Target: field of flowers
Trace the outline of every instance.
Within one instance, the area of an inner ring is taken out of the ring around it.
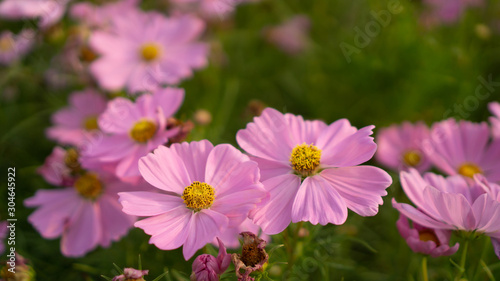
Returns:
[[[500,0],[349,1],[313,0],[0,0],[0,183],[3,187],[0,197],[0,280],[111,280],[115,281],[206,280],[364,280],[369,281],[500,280]]]

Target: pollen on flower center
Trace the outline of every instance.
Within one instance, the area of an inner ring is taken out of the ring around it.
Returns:
[[[147,120],[143,120],[136,122],[130,132],[130,134],[131,138],[140,143],[142,143],[146,142],[152,138],[155,135],[157,128],[156,124],[151,121]]]
[[[78,178],[75,183],[75,187],[79,194],[84,198],[93,200],[100,196],[103,191],[103,187],[98,177],[95,173],[86,173]]]
[[[206,183],[197,181],[195,181],[189,186],[185,187],[182,197],[181,197],[188,208],[198,211],[211,207],[214,201],[215,197],[215,191],[213,187]]]
[[[78,162],[79,156],[79,154],[77,150],[73,148],[69,148],[71,149],[66,150],[66,153],[64,157],[64,162],[66,166],[71,172],[75,174],[80,171],[81,167],[79,161]]]
[[[440,245],[440,243],[437,237],[433,232],[429,231],[423,231],[419,233],[419,240],[426,242],[427,241],[431,241],[435,242],[436,246],[439,247]]]
[[[148,62],[150,62],[158,58],[160,54],[160,49],[157,44],[151,43],[147,43],[141,46],[140,52],[142,59]]]
[[[90,131],[99,129],[98,124],[97,118],[96,116],[92,116],[87,118],[84,120],[84,126],[85,130]]]
[[[406,165],[410,167],[415,167],[419,165],[421,161],[421,153],[415,150],[411,150],[406,152],[405,152],[403,156],[403,160]]]
[[[290,162],[294,171],[303,176],[308,176],[314,173],[318,167],[320,163],[321,155],[321,150],[312,144],[308,145],[304,143],[304,144],[296,146],[292,151],[290,158]]]
[[[471,163],[466,163],[459,166],[458,171],[458,173],[462,175],[467,177],[472,178],[475,174],[480,173],[482,174],[483,172],[481,168],[475,164]]]

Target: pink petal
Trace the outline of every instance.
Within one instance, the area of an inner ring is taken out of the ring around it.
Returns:
[[[327,125],[321,121],[304,121],[303,116],[298,116],[291,114],[285,114],[285,118],[289,126],[292,140],[292,143],[298,145],[305,143],[308,144],[314,144],[317,140],[322,131],[326,129]]]
[[[346,119],[340,119],[330,124],[327,128],[324,129],[324,130],[318,137],[316,145],[324,150],[328,146],[332,147],[337,145],[343,140],[352,135],[356,133],[357,129],[355,127],[351,126],[350,122]]]
[[[153,98],[154,104],[162,108],[164,116],[168,118],[172,116],[177,112],[181,105],[184,99],[184,90],[179,88],[163,88],[154,93]]]
[[[477,217],[477,223],[474,228],[481,232],[491,233],[500,232],[500,224],[497,222],[500,222],[500,203],[492,198],[487,194],[483,194],[476,199],[472,206],[472,210],[476,219]]]
[[[405,193],[412,202],[420,209],[431,216],[435,218],[440,217],[435,205],[431,204],[431,202],[424,196],[424,192],[425,188],[430,185],[422,177],[417,170],[411,168],[408,172],[400,171],[400,177],[401,185]]]
[[[79,257],[84,255],[96,247],[100,240],[102,234],[101,219],[99,215],[99,211],[97,205],[90,201],[84,201],[80,208],[70,220],[67,227],[64,232],[61,242],[61,250],[64,255],[70,257]]]
[[[165,194],[150,192],[121,192],[118,194],[120,197],[119,201],[123,207],[123,212],[131,215],[142,216],[154,216],[162,214],[167,212],[173,209],[184,205],[183,200],[179,197]]]
[[[191,180],[196,181],[205,182],[205,169],[209,167],[207,167],[207,159],[214,146],[207,140],[203,140],[198,142],[194,142],[186,143],[188,142],[178,143],[172,144],[170,147],[171,151],[177,154],[178,157],[183,160],[185,166]]]
[[[100,58],[93,62],[90,66],[90,72],[93,76],[99,83],[101,87],[109,91],[117,91],[123,88],[129,79],[133,72],[136,66],[134,63],[130,63],[118,59],[105,56]]]
[[[184,188],[192,184],[193,180],[191,179],[188,171],[184,164],[184,161],[173,151],[163,146],[159,146],[154,152],[147,155],[139,160],[139,169],[141,174],[148,183],[162,190],[174,192],[178,194],[183,194]]]
[[[472,212],[470,204],[462,194],[444,193],[431,186],[427,186],[424,191],[424,196],[430,201],[429,205],[433,205],[436,207],[439,217],[443,221],[448,223],[460,229],[467,230],[473,230],[476,224],[476,220]]]
[[[134,226],[143,229],[146,234],[153,235],[148,243],[156,245],[159,249],[166,250],[170,250],[178,248],[184,244],[188,235],[190,235],[189,223],[194,212],[183,206],[179,206],[171,210],[160,215],[141,220],[135,223]]]
[[[372,216],[377,214],[378,210],[378,206],[383,204],[382,196],[388,195],[386,190],[392,183],[392,179],[388,173],[376,167],[368,166],[354,166],[356,167],[332,168],[323,170],[320,174],[338,193],[342,198],[348,208],[362,216]]]
[[[315,225],[319,223],[322,225],[326,225],[327,223],[342,224],[347,220],[347,207],[343,199],[331,184],[318,174],[317,176],[307,177],[300,186],[292,206],[292,222],[308,221]]]
[[[257,163],[260,170],[261,180],[262,181],[275,177],[286,174],[290,174],[292,171],[290,164],[285,164],[281,162],[271,161],[264,159],[256,157],[250,156],[249,159]]]
[[[265,234],[277,234],[283,231],[290,223],[292,219],[291,212],[292,214],[292,207],[297,191],[300,186],[300,179],[297,175],[287,174],[272,178],[263,182],[265,188],[270,194],[270,200],[262,206],[259,205],[257,209],[251,213],[251,218],[253,218],[254,223],[260,226]]]
[[[103,228],[102,237],[100,242],[100,246],[107,247],[110,245],[111,241],[115,241],[126,234],[132,227],[137,218],[133,216],[128,215],[122,212],[122,207],[118,201],[110,196],[104,195],[100,198],[98,204],[99,204],[102,222],[102,230]]]
[[[228,222],[228,218],[225,216],[217,212],[215,212],[209,209],[205,209],[197,213],[194,213],[191,219],[189,227],[190,232],[183,247],[183,255],[186,260],[190,259],[196,252],[199,249],[214,239],[223,229],[227,228]]]
[[[248,153],[257,157],[279,162],[288,163],[290,155],[294,146],[292,142],[287,122],[283,114],[272,108],[266,108],[259,117],[254,117],[254,122],[248,123],[246,129],[239,130],[236,137],[239,145]]]
[[[40,190],[32,197],[25,200],[24,203],[27,207],[41,206],[28,217],[28,221],[37,229],[44,238],[51,239],[55,238],[61,235],[67,222],[79,208],[83,201],[73,188],[65,188],[67,189],[51,190]]]
[[[222,144],[216,146],[208,155],[205,174],[205,181],[213,187],[219,196],[223,196],[224,193],[233,191],[231,189],[238,188],[237,184],[242,185],[241,187],[259,182],[260,175],[257,167],[257,163],[250,161],[248,157],[232,146],[228,144]]]
[[[418,210],[412,206],[407,204],[401,203],[397,203],[393,197],[392,203],[393,207],[397,209],[401,213],[413,221],[425,227],[436,229],[454,229],[454,227],[445,223],[439,221]]]
[[[354,166],[365,162],[372,158],[376,150],[376,145],[371,137],[373,126],[367,126],[346,137],[343,135],[345,130],[351,130],[345,128],[346,124],[340,129],[332,124],[326,132],[326,138],[321,136],[318,140],[318,148],[322,150],[321,161],[322,166],[339,167]],[[341,133],[344,138],[340,141],[333,140],[332,142],[325,142],[340,132],[338,130],[342,130]]]
[[[133,127],[134,124],[142,117],[141,114],[133,102],[128,99],[118,97],[109,102],[105,111],[99,118],[99,127],[102,131],[107,133],[124,134],[128,134]]]

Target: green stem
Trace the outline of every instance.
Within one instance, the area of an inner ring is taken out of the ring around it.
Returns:
[[[455,280],[459,281],[465,272],[465,265],[467,254],[468,247],[469,243],[469,238],[467,238],[464,243],[463,248],[462,254],[460,262],[460,270],[455,279]]]
[[[422,259],[422,277],[423,281],[429,281],[428,277],[427,262],[427,256],[424,256]]]

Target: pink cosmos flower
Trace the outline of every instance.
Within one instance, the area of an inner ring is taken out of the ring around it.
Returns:
[[[377,161],[390,168],[396,170],[405,170],[411,167],[415,168],[421,172],[429,170],[431,166],[430,161],[424,153],[422,145],[424,141],[427,141],[429,137],[429,129],[422,121],[415,124],[408,122],[404,122],[400,125],[393,125],[387,128],[381,129],[377,136],[378,149],[375,155]]]
[[[209,19],[223,19],[230,15],[235,10],[236,6],[242,3],[247,2],[254,2],[259,0],[171,0],[175,7],[181,11],[186,12],[191,12],[195,11],[203,17]]]
[[[227,253],[225,245],[222,241],[217,238],[218,243],[219,247],[219,253],[216,259],[213,255],[206,254],[202,254],[196,258],[192,265],[192,273],[190,277],[190,281],[218,281],[221,275],[226,271],[229,266],[231,262],[231,255]]]
[[[175,84],[192,75],[193,69],[203,68],[207,63],[208,48],[206,44],[197,42],[198,38],[204,30],[204,25],[203,21],[188,15],[170,18],[154,12],[146,13],[130,13],[125,19],[121,14],[115,14],[111,21],[113,26],[110,30],[102,31],[95,31],[90,38],[90,46],[101,56],[90,65],[90,71],[97,80],[102,88],[112,91],[118,90],[126,86],[129,91],[133,93],[140,91],[152,90],[163,84]]]
[[[400,177],[403,189],[410,200],[415,204],[416,208],[408,204],[398,203],[393,199],[393,206],[404,215],[421,226],[434,229],[474,231],[478,233],[483,233],[495,239],[500,239],[500,225],[497,220],[500,216],[499,186],[492,183],[488,183],[484,177],[480,175],[474,176],[474,182],[469,181],[459,175],[451,176],[447,178],[429,172],[423,177],[413,168],[408,172],[401,172]]]
[[[46,159],[44,165],[37,169],[38,173],[43,176],[46,181],[51,184],[57,186],[72,186],[77,178],[80,171],[81,173],[81,168],[80,164],[78,160],[79,154],[77,150],[73,148],[65,149],[61,147],[55,147],[50,155]]]
[[[369,160],[375,154],[376,146],[371,137],[373,126],[368,126],[359,130],[349,124],[348,120],[342,119],[328,125],[321,121],[304,121],[302,117],[289,114],[284,115],[274,109],[266,108],[260,117],[255,117],[253,122],[248,124],[246,128],[237,132],[237,142],[259,165],[265,189],[270,192],[270,199],[268,203],[251,213],[254,223],[261,226],[265,234],[276,234],[284,230],[290,222],[308,221],[314,224],[343,224],[347,217],[347,208],[363,216],[372,216],[378,213],[378,205],[383,204],[382,197],[387,194],[386,189],[392,182],[391,177],[384,171],[376,167],[358,165]]]
[[[5,0],[0,3],[0,17],[8,19],[31,19],[40,18],[39,26],[43,29],[46,29],[60,21],[64,14],[67,3],[71,0]]]
[[[234,248],[239,248],[240,244],[238,237],[240,236],[240,233],[245,232],[259,233],[261,230],[259,226],[253,223],[252,219],[247,218],[239,225],[235,227],[229,227],[216,238],[219,239],[229,248],[236,249]],[[271,237],[263,233],[259,237],[267,242],[271,242]],[[216,245],[218,240],[214,239],[212,242],[212,244]]]
[[[61,250],[64,255],[70,257],[81,257],[98,246],[107,247],[114,241],[125,235],[133,225],[135,217],[124,214],[121,210],[121,206],[118,202],[117,191],[141,190],[142,186],[134,186],[124,183],[109,175],[92,172],[87,172],[79,177],[75,182],[72,188],[68,187],[62,189],[44,190],[38,190],[34,196],[26,199],[24,203],[28,207],[39,207],[27,219],[40,233],[45,239],[53,239],[61,236]]]
[[[97,168],[104,164],[116,164],[116,175],[121,178],[140,176],[138,165],[138,160],[160,145],[166,143],[169,137],[177,135],[178,129],[167,129],[167,118],[171,117],[179,108],[184,98],[184,90],[175,88],[164,88],[156,91],[152,94],[145,94],[139,97],[134,103],[128,99],[119,97],[109,102],[105,111],[99,118],[98,123],[101,131],[107,135],[99,135],[89,142],[88,146],[82,151],[82,165],[87,168]]]
[[[400,217],[397,222],[396,225],[401,235],[406,241],[409,247],[416,253],[421,253],[432,256],[432,257],[447,256],[454,254],[459,248],[459,243],[457,243],[452,247],[449,246],[451,231],[447,230],[439,230],[427,228],[413,222],[413,229],[409,224],[407,217],[400,213]]]
[[[53,114],[52,119],[54,125],[46,130],[47,137],[62,144],[77,146],[78,147],[89,141],[99,128],[97,121],[98,116],[105,110],[107,101],[103,95],[92,89],[88,89],[71,94],[69,98],[69,106],[62,109]]]
[[[214,146],[208,141],[204,140],[199,142],[175,144],[168,148],[163,146],[158,147],[153,154],[149,154],[140,160],[139,167],[141,174],[148,183],[165,192],[161,193],[141,192],[126,192],[120,193],[120,201],[123,206],[123,211],[127,214],[150,217],[135,223],[136,227],[142,228],[147,234],[152,235],[150,242],[163,250],[169,250],[177,248],[183,245],[183,254],[186,260],[193,256],[196,251],[211,241],[228,227],[239,225],[247,218],[249,212],[268,195],[259,180],[260,176],[257,164],[228,143]]]
[[[500,138],[500,103],[496,102],[492,102],[488,104],[488,107],[490,111],[494,116],[490,117],[489,120],[491,124],[492,130],[492,134],[494,138]]]
[[[303,15],[296,15],[279,25],[268,29],[265,31],[267,39],[273,44],[288,54],[292,55],[296,55],[302,52],[306,49],[307,45],[308,35],[311,25],[310,20],[307,16]]]
[[[426,5],[428,10],[422,16],[423,20],[426,25],[433,25],[441,23],[446,24],[452,24],[457,22],[463,15],[467,8],[472,7],[476,7],[484,5],[484,0],[423,0],[424,4]]]
[[[24,29],[20,34],[16,35],[9,31],[3,31],[0,35],[0,64],[5,65],[9,65],[25,56],[32,48],[34,43],[34,32],[28,29]]]
[[[490,136],[489,126],[485,122],[479,123],[474,123],[462,120],[458,122],[453,119],[449,119],[432,125],[430,140],[424,143],[424,149],[427,156],[433,163],[438,168],[448,175],[454,175],[459,174],[470,179],[476,174],[483,174],[490,181],[500,181],[500,141],[489,142]]]

